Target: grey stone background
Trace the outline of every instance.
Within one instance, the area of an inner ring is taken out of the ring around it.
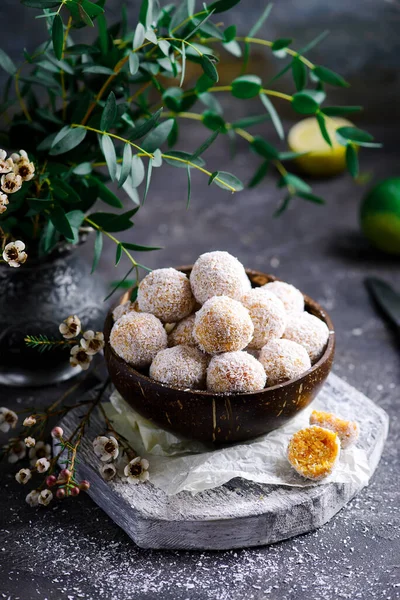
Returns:
[[[346,103],[367,105],[364,115],[364,120],[382,122],[399,121],[398,98],[400,87],[400,69],[399,62],[400,40],[399,32],[400,20],[400,0],[337,0],[333,2],[326,0],[277,0],[269,19],[258,35],[274,40],[278,37],[291,37],[295,39],[294,47],[299,48],[326,29],[331,32],[329,37],[309,54],[313,61],[337,70],[348,78],[353,87],[346,92]],[[33,19],[40,11],[22,6],[18,0],[2,0],[0,5],[0,45],[17,61],[24,47],[31,49],[44,39],[44,21]],[[237,24],[239,34],[245,35],[266,6],[266,0],[243,0],[228,13],[221,14],[220,18],[228,25],[233,23]],[[123,1],[119,0],[108,0],[106,6],[111,20],[118,20]],[[140,2],[139,0],[126,0],[130,24],[134,25]],[[266,72],[281,68],[279,61],[274,61],[274,66],[269,61],[265,65]],[[341,91],[336,92],[331,98],[340,101]],[[201,1],[197,0],[197,8],[201,8]],[[166,0],[161,0],[161,4],[166,4]],[[86,28],[84,35],[89,36]]]

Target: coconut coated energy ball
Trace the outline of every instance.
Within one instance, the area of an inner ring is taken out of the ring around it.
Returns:
[[[266,375],[261,363],[247,352],[238,351],[225,353],[215,356],[211,360],[207,370],[207,390],[216,393],[250,392],[261,390],[265,387],[266,379]]]
[[[140,311],[151,313],[165,323],[173,323],[179,321],[190,314],[193,310],[195,305],[195,300],[192,293],[190,283],[185,274],[172,268],[165,268],[155,270],[148,274],[141,282],[139,286],[137,299]]]
[[[137,301],[134,302],[128,301],[124,303],[119,305],[114,309],[112,314],[113,316],[114,321],[116,321],[123,315],[128,313],[132,311],[139,312],[138,304]]]
[[[159,351],[167,347],[167,335],[161,322],[154,315],[146,313],[137,313],[133,311],[121,316],[114,324],[110,334],[110,343],[115,352],[128,363],[135,367],[141,368],[150,365],[153,359]]]
[[[285,330],[287,322],[287,313],[281,300],[274,294],[263,288],[253,288],[244,295],[242,299],[242,304],[249,310],[250,316],[254,326],[254,333],[253,338],[249,345],[250,348],[260,349],[272,339],[281,337]]]
[[[284,333],[283,338],[293,341],[303,346],[308,352],[311,362],[315,363],[321,356],[327,343],[329,336],[329,330],[327,326],[323,321],[307,312],[301,313],[292,313],[288,315],[288,322]]]
[[[336,416],[335,414],[322,411],[314,411],[311,413],[310,420],[310,425],[316,425],[334,431],[339,437],[343,449],[347,448],[354,444],[357,440],[359,435],[359,427],[356,421],[348,421]]]
[[[209,357],[196,348],[189,346],[181,345],[162,350],[157,354],[152,363],[150,369],[150,377],[165,384],[182,388],[201,389],[205,389],[206,373]]]
[[[340,454],[340,441],[338,435],[334,432],[324,428],[316,426],[312,426],[301,430],[295,433],[292,437],[288,445],[287,456],[290,463],[297,472],[304,477],[315,481],[327,477],[334,469],[338,461]]]
[[[241,263],[234,257],[227,252],[223,251],[216,251],[203,254],[198,258],[194,265],[190,275],[190,281],[195,298],[201,305],[214,296],[227,296],[236,300],[240,301],[245,292],[251,290],[251,284]]]
[[[283,303],[287,313],[294,312],[298,313],[304,311],[304,296],[299,290],[292,285],[281,281],[274,281],[266,284],[261,288],[274,293]]]
[[[273,386],[298,377],[311,368],[311,361],[305,348],[295,342],[284,339],[274,339],[262,348],[258,359],[265,369],[268,381],[268,385]]]
[[[237,351],[241,350],[247,346],[253,337],[254,327],[250,317],[249,312],[241,303],[226,296],[216,296],[206,301],[200,310],[196,313],[193,334],[195,340],[201,349],[205,352],[212,354]]]
[[[168,346],[171,347],[179,345],[186,345],[195,347],[196,343],[193,336],[193,330],[195,319],[195,314],[192,314],[177,323],[168,336]]]

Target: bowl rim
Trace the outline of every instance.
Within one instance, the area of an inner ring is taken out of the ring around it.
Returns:
[[[323,354],[313,366],[298,377],[273,386],[262,388],[264,389],[248,392],[212,392],[205,390],[198,390],[168,385],[153,379],[137,370],[118,355],[112,347],[109,338],[109,332],[107,333],[105,342],[107,350],[111,352],[117,361],[123,363],[125,368],[132,372],[135,377],[151,384],[183,393],[213,397],[234,397],[240,396],[251,397],[251,396],[281,389],[293,384],[300,383],[306,378],[316,371],[326,362],[330,359],[333,353],[335,345],[335,332],[332,320],[329,315],[321,305],[307,295],[303,294],[305,302],[305,305],[312,308],[321,315],[329,330],[329,337]],[[120,298],[118,303],[112,306],[107,315],[105,323],[108,324],[112,317],[113,308],[129,300],[131,290],[127,290]],[[267,277],[271,281],[282,281],[275,276],[252,269],[245,269],[247,275]],[[193,265],[186,265],[175,267],[176,270],[184,272],[190,271]]]

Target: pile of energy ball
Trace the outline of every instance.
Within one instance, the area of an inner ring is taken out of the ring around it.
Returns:
[[[110,336],[110,343],[115,352],[128,363],[138,369],[149,368],[150,377],[166,385],[185,389],[206,390],[215,393],[253,392],[299,377],[310,368],[322,355],[329,337],[329,330],[324,322],[304,310],[304,298],[300,291],[288,283],[274,281],[253,289],[242,264],[227,252],[215,251],[203,254],[195,262],[189,278],[183,273],[172,268],[154,270],[141,281],[136,301],[120,305],[113,311],[114,323]]]

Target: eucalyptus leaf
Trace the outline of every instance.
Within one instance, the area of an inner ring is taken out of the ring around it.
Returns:
[[[53,48],[55,55],[58,60],[62,59],[64,39],[63,21],[59,14],[56,14],[53,21],[52,30],[52,34]]]
[[[328,116],[338,116],[355,113],[359,112],[363,109],[362,108],[361,106],[325,106],[323,109],[323,113]]]
[[[210,147],[217,137],[219,133],[219,131],[214,131],[199,147],[191,156],[191,162],[192,162],[196,159],[202,154]]]
[[[292,73],[295,84],[297,91],[301,91],[305,88],[307,81],[307,71],[306,67],[301,59],[297,56],[295,56],[292,61]]]
[[[113,70],[107,67],[102,66],[98,65],[90,65],[88,66],[84,66],[81,71],[85,73],[96,74],[111,75],[115,72]]]
[[[274,106],[266,94],[260,94],[260,98],[263,104],[267,110],[269,114],[280,139],[284,139],[284,132],[282,123],[280,118]]]
[[[359,173],[359,168],[358,155],[357,151],[351,143],[346,146],[346,152],[345,156],[346,160],[346,165],[349,172],[353,178],[357,177]]]
[[[0,49],[0,67],[10,75],[15,75],[16,71],[17,73],[17,68],[12,60],[4,50]]]
[[[235,40],[226,43],[223,43],[223,47],[230,53],[236,57],[238,57],[238,58],[242,56],[242,51],[240,45]]]
[[[181,65],[181,69],[180,87],[182,87],[184,82],[185,77],[186,65],[186,49],[184,44],[182,41],[181,50],[181,54],[182,58]]]
[[[259,166],[250,181],[248,185],[249,188],[252,188],[259,184],[266,176],[268,173],[270,163],[267,159]]]
[[[109,130],[113,125],[116,119],[117,115],[117,109],[116,98],[114,92],[110,92],[103,110],[100,123],[100,128],[104,131]]]
[[[129,68],[131,75],[136,75],[139,69],[139,58],[137,54],[138,53],[131,52],[129,56]]]
[[[94,176],[89,176],[89,181],[96,185],[97,189],[98,196],[102,201],[111,206],[117,208],[123,208],[123,204],[118,198],[101,180]]]
[[[213,131],[225,132],[226,130],[225,122],[222,116],[212,111],[205,111],[202,116],[202,121],[205,126]]]
[[[50,150],[49,154],[54,156],[68,152],[79,145],[85,138],[87,133],[86,129],[80,128],[64,128],[63,135],[58,139],[59,136],[57,135]]]
[[[254,151],[261,156],[267,159],[277,159],[279,154],[277,149],[270,144],[261,137],[256,135],[251,143],[251,146]]]
[[[314,75],[320,80],[324,82],[335,86],[344,87],[349,87],[349,84],[344,80],[345,79],[333,71],[325,67],[320,66],[316,66],[313,70]]]
[[[122,242],[121,246],[126,249],[135,251],[139,252],[156,251],[162,249],[161,247],[153,247],[135,244],[134,243]]]
[[[297,112],[301,114],[307,114],[305,115],[315,114],[319,108],[319,104],[309,95],[303,92],[298,92],[292,96],[292,100],[291,102],[293,109]]]
[[[144,139],[141,144],[141,147],[147,152],[152,152],[158,148],[166,141],[171,130],[174,124],[174,119],[168,119],[160,124],[151,131]]]
[[[115,149],[112,139],[107,135],[101,135],[101,146],[107,165],[108,170],[112,181],[115,181],[116,177],[116,171],[117,161]]]
[[[341,127],[336,130],[336,135],[349,141],[354,142],[360,145],[371,142],[374,140],[373,136],[367,132],[363,130],[353,127]]]
[[[49,215],[50,220],[57,231],[63,235],[67,240],[74,241],[74,233],[68,220],[65,211],[59,206],[54,206]]]
[[[135,50],[142,46],[143,43],[145,38],[145,29],[142,23],[139,22],[135,30],[135,32],[133,42],[133,49]]]
[[[131,170],[131,178],[132,184],[134,188],[139,187],[143,181],[145,176],[145,169],[144,164],[142,160],[139,156],[135,155],[132,159]]]
[[[268,18],[270,14],[273,7],[273,3],[269,3],[266,7],[261,15],[251,29],[248,35],[249,38],[254,37],[259,30],[260,30],[264,23]]]
[[[70,225],[73,235],[73,239],[70,241],[74,244],[77,244],[79,241],[79,230],[85,217],[84,211],[78,210],[73,210],[66,213],[66,217]]]
[[[121,243],[118,243],[116,249],[116,255],[115,262],[115,266],[119,266],[118,265],[122,257],[123,247]]]
[[[248,99],[258,95],[262,88],[262,81],[258,76],[254,75],[242,75],[237,78],[233,81],[231,86],[232,88],[231,92],[234,97],[242,99]]]
[[[158,42],[157,37],[153,29],[152,28],[148,28],[145,33],[145,39],[149,40],[151,42],[155,45],[157,45]]]
[[[216,13],[226,12],[235,6],[241,1],[239,0],[218,0],[207,6],[207,10]]]
[[[296,194],[299,197],[312,202],[316,204],[321,204],[319,205],[325,204],[325,200],[324,199],[309,192],[303,192],[301,191]]]
[[[129,138],[132,141],[141,138],[154,128],[158,122],[160,118],[163,109],[162,107],[156,111],[153,115],[143,123],[137,126]]]
[[[186,208],[188,209],[190,204],[191,194],[191,174],[190,167],[191,166],[187,165],[187,203]]]
[[[233,192],[229,187],[233,187],[236,192],[244,189],[244,185],[237,177],[230,173],[223,171],[218,171],[217,176],[213,180],[214,183],[223,189]]]
[[[132,164],[132,148],[130,144],[125,144],[123,154],[122,165],[120,174],[118,180],[118,186],[119,188],[123,186],[131,172]]]
[[[271,48],[273,52],[278,52],[286,48],[291,44],[293,40],[290,38],[280,38],[273,42]]]
[[[126,230],[132,227],[131,217],[136,214],[138,208],[136,208],[119,215],[111,213],[101,212],[97,212],[90,215],[90,220],[94,222],[99,227],[105,231],[113,233]]]
[[[325,119],[322,113],[317,111],[316,116],[317,120],[321,134],[323,138],[330,147],[332,147],[332,143],[326,125]]]
[[[92,273],[95,271],[98,265],[102,251],[103,245],[103,235],[101,231],[96,231],[96,233],[94,245],[94,254],[91,272]]]
[[[214,64],[206,55],[202,55],[201,58],[201,65],[205,74],[208,77],[214,82],[218,82],[219,78],[217,70]]]
[[[202,167],[205,165],[205,161],[199,156],[194,158],[191,154],[183,151],[169,151],[168,155],[164,157],[165,162],[174,167],[179,168],[184,168],[188,167],[187,162],[193,163],[191,164]]]
[[[147,197],[148,192],[150,185],[152,175],[152,171],[153,165],[152,160],[149,160],[148,165],[146,180],[144,193],[142,202],[143,206],[145,202]]]

